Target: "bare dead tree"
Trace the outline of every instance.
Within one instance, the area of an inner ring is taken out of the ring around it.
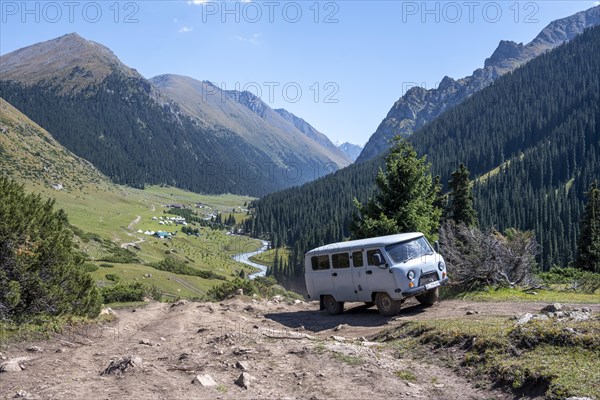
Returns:
[[[449,275],[454,284],[462,285],[469,289],[488,285],[511,286],[525,285],[533,282],[533,274],[536,265],[535,256],[538,251],[538,246],[532,233],[510,229],[503,235],[491,228],[484,232],[475,227],[468,227],[462,224],[457,225],[452,222],[445,222],[440,231],[440,243],[444,257],[448,266]]]

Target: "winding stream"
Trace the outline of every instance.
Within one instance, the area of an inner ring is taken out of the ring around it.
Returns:
[[[257,277],[263,277],[266,275],[267,267],[263,265],[252,262],[250,258],[254,256],[264,252],[268,249],[269,243],[266,241],[262,241],[262,247],[258,250],[251,252],[238,254],[233,256],[233,259],[238,262],[243,263],[248,265],[259,269],[260,271],[249,275],[248,278],[253,279]]]

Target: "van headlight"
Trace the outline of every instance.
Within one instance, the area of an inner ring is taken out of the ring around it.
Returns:
[[[438,263],[438,267],[439,271],[443,271],[445,268],[445,263],[442,261],[441,261]]]
[[[413,280],[415,276],[415,272],[412,270],[411,270],[407,273],[407,277],[409,280]]]

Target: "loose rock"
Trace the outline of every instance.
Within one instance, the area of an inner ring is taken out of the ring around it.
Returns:
[[[204,387],[208,387],[217,386],[217,384],[215,380],[209,375],[207,374],[203,374],[205,375],[197,375],[192,381],[193,384],[199,384]]]
[[[564,310],[562,304],[558,303],[554,303],[546,306],[543,308],[542,308],[541,312],[548,313],[553,313]]]
[[[254,380],[255,378],[249,374],[243,371],[235,382],[235,384],[245,389],[248,389],[250,385],[250,381]]]
[[[0,364],[0,373],[7,372],[19,372],[25,369],[21,363],[20,360],[14,359],[16,360],[11,360]]]
[[[249,370],[249,363],[245,361],[238,361],[235,366],[237,368],[245,372]]]
[[[20,390],[18,391],[17,391],[14,397],[15,398],[23,398],[28,399],[32,398],[32,395],[24,390]]]
[[[106,375],[111,374],[120,375],[129,370],[134,368],[138,368],[142,366],[143,361],[141,357],[135,356],[128,356],[123,358],[119,358],[111,361],[107,368],[101,372],[101,375]]]

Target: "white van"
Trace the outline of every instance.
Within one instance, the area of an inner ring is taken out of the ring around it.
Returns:
[[[325,309],[331,314],[340,314],[343,310],[344,302],[363,302],[369,305],[375,304],[382,315],[394,315],[398,313],[403,302],[407,298],[415,296],[421,304],[432,305],[439,299],[439,286],[447,283],[448,279],[445,262],[440,254],[430,244],[422,233],[406,233],[330,244],[308,251],[305,256],[305,280],[309,298],[320,300],[321,310]]]

